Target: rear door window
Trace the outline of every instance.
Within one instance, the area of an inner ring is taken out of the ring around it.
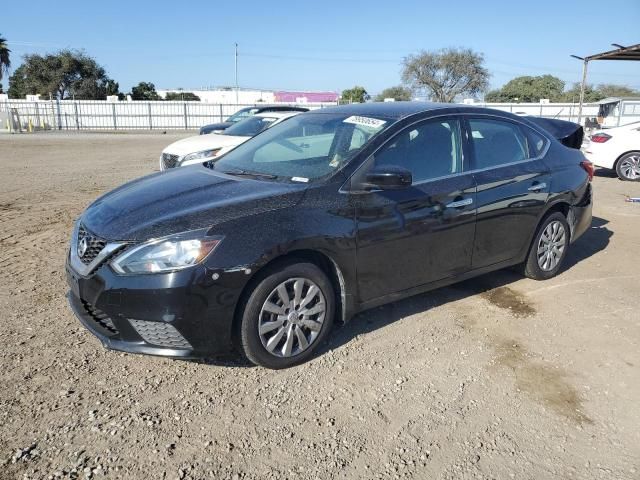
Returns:
[[[469,119],[469,125],[474,152],[474,169],[490,168],[526,160],[538,155],[531,155],[527,138],[523,130],[518,124],[506,121],[482,118],[484,119]]]

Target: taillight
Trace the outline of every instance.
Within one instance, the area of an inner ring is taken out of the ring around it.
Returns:
[[[605,133],[597,133],[589,137],[592,142],[599,143],[604,143],[608,141],[612,136]]]
[[[580,162],[580,166],[587,172],[589,179],[589,181],[592,181],[594,174],[595,171],[593,163],[587,160],[583,160],[585,161]]]

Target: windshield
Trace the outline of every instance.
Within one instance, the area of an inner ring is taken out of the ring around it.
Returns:
[[[354,157],[371,139],[393,123],[391,119],[356,116],[340,114],[306,113],[292,117],[285,122],[280,123],[257,137],[237,147],[216,161],[213,167],[217,170],[233,173],[235,171],[250,172],[281,177],[289,177],[293,180],[305,182],[328,175],[338,170]]]
[[[234,124],[221,133],[225,135],[240,136],[254,136],[266,129],[278,119],[275,117],[252,116]]]
[[[238,122],[255,114],[260,109],[253,107],[245,108],[240,110],[231,116],[227,118],[226,122],[230,122],[234,123]]]

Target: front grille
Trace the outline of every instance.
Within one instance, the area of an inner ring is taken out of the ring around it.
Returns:
[[[109,316],[101,310],[96,308],[92,305],[86,301],[82,300],[82,304],[86,313],[94,323],[96,325],[105,330],[107,334],[115,335],[120,333]]]
[[[134,319],[129,319],[129,321],[136,331],[147,343],[158,346],[176,348],[192,348],[191,344],[170,324],[163,322],[157,322]]]
[[[164,164],[165,169],[174,168],[175,168],[178,162],[179,156],[165,153],[163,153],[162,156],[163,166]]]
[[[103,239],[96,236],[87,231],[81,224],[78,230],[77,241],[78,249],[77,254],[83,264],[87,265],[91,263],[103,249],[107,242]],[[86,248],[81,248],[81,242],[86,242]]]

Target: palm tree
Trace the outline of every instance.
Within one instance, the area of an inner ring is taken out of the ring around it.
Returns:
[[[7,42],[5,38],[0,35],[0,80],[2,80],[4,73],[8,73],[9,69],[11,65],[10,58],[10,50],[7,46]]]

